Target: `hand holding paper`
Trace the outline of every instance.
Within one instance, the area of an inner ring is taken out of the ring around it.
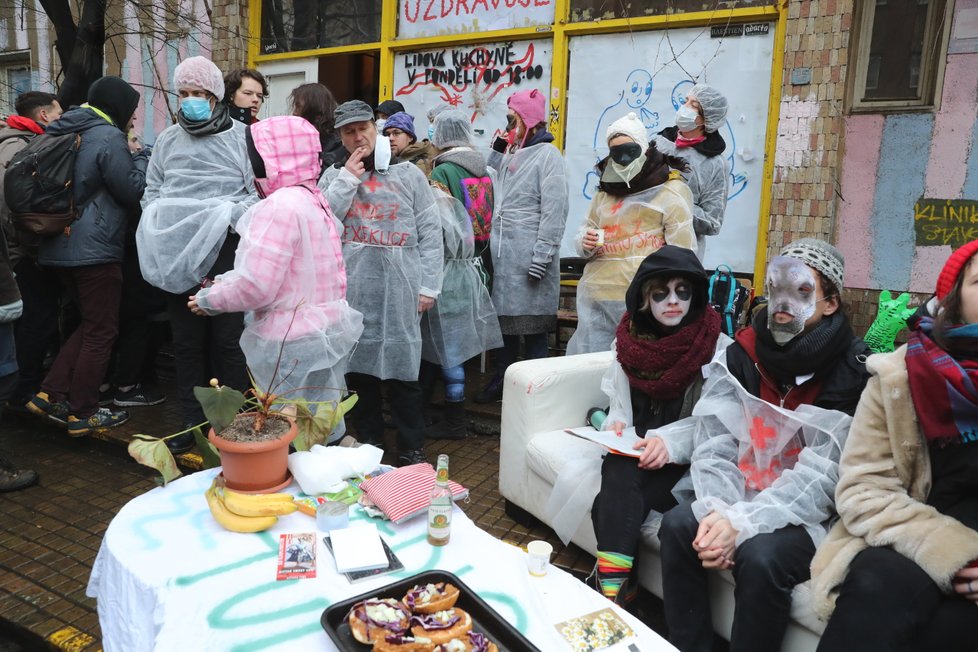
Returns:
[[[640,457],[635,449],[637,444],[642,441],[637,435],[634,427],[627,428],[618,433],[611,430],[605,430],[599,431],[589,426],[564,430],[569,434],[593,441],[604,446],[617,453],[632,457]]]

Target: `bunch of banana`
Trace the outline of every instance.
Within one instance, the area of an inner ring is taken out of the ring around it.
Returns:
[[[292,495],[287,493],[250,495],[228,490],[216,478],[205,494],[208,505],[213,516],[218,523],[227,530],[243,533],[252,533],[266,530],[274,526],[279,516],[293,513],[297,508]]]

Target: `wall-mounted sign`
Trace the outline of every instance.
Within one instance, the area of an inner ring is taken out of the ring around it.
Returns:
[[[710,27],[710,38],[721,38],[738,36],[767,35],[770,31],[770,23],[755,23],[757,24],[725,25],[719,25]]]
[[[423,37],[446,34],[480,32],[553,24],[555,13],[555,0],[400,0],[397,36],[401,39]]]
[[[916,246],[949,246],[956,248],[978,238],[978,200],[959,200],[920,198],[914,205],[914,220]]]

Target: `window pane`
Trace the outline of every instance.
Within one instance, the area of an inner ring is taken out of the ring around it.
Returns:
[[[698,11],[708,11],[778,4],[773,0],[647,0],[643,1],[635,0],[628,1],[618,0],[571,0],[571,22],[580,22],[600,19],[625,18]]]
[[[927,0],[890,0],[876,3],[868,61],[869,65],[864,100],[912,100],[921,97],[918,88],[921,69],[928,63],[929,56],[924,51],[928,14],[932,3]]]
[[[22,66],[12,66],[5,69],[5,84],[7,89],[6,98],[7,104],[5,111],[13,113],[16,98],[23,93],[31,90],[31,72],[28,65]]]
[[[377,42],[380,38],[381,10],[382,0],[262,0],[261,15],[261,53],[265,54]]]

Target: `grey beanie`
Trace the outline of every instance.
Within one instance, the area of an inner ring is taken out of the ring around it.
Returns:
[[[436,148],[443,150],[455,147],[471,147],[473,138],[472,127],[466,114],[459,110],[450,110],[439,113],[434,122],[434,131],[431,141]]]
[[[835,285],[837,289],[841,292],[843,288],[844,274],[844,256],[836,247],[824,241],[814,238],[803,238],[785,245],[779,255],[797,259],[821,273]]]
[[[352,100],[343,103],[336,108],[334,115],[334,127],[336,129],[355,122],[374,122],[374,111],[368,104],[360,100]]]

